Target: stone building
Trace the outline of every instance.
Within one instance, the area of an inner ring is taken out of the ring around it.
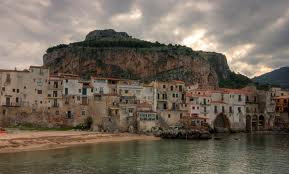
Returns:
[[[161,123],[161,126],[165,127],[176,126],[180,124],[180,120],[187,112],[187,110],[183,108],[183,105],[185,105],[186,98],[185,95],[185,83],[181,81],[173,80],[175,81],[161,82],[156,82],[156,81],[151,83],[154,87],[156,90],[157,95],[156,96],[156,108],[159,115],[159,119]]]
[[[276,127],[280,128],[289,127],[289,95],[286,96],[282,96],[276,97],[274,99],[276,103],[276,111],[278,114],[276,118],[276,123],[275,121]]]
[[[48,70],[42,67],[32,66],[27,70],[22,71],[12,70],[0,70],[0,126],[10,125],[29,124],[46,127],[72,127],[84,125],[90,117],[93,121],[92,129],[97,131],[122,132],[149,132],[159,127],[166,128],[184,126],[182,122],[185,117],[189,119],[192,125],[199,126],[208,125],[213,128],[220,131],[250,131],[267,130],[273,128],[275,119],[280,120],[280,114],[285,112],[288,108],[287,93],[278,88],[273,88],[268,91],[260,91],[253,87],[248,87],[241,89],[206,88],[200,89],[198,85],[186,85],[183,81],[173,80],[164,82],[162,81],[154,81],[149,84],[145,84],[139,81],[123,79],[98,77],[92,77],[88,80],[84,80],[75,75],[62,73],[50,75]],[[278,114],[275,111],[276,101]]]

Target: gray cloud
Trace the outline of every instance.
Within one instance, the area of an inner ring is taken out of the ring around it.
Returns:
[[[72,42],[82,40],[89,31],[96,29],[113,28],[119,31],[125,31],[135,37],[143,39],[157,40],[161,42],[181,44],[188,37],[194,37],[195,31],[202,31],[199,39],[188,45],[196,50],[204,48],[208,51],[213,51],[225,53],[233,70],[251,76],[283,66],[289,66],[289,6],[287,0],[274,1],[270,0],[220,0],[216,1],[202,0],[103,0],[96,1],[90,0],[17,0],[13,1],[3,0],[0,3],[0,62],[1,68],[24,68],[32,64],[42,64],[42,56],[48,47],[56,44]]]

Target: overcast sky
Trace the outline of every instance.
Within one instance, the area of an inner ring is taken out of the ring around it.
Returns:
[[[84,40],[86,34],[90,31],[97,29],[113,28],[117,31],[124,31],[137,38],[160,42],[181,44],[191,47],[195,50],[200,50],[220,52],[226,55],[231,69],[251,77],[264,73],[283,66],[289,66],[289,0],[181,0],[58,0],[0,0],[0,68],[16,68],[21,69],[26,68],[30,65],[42,65],[42,57],[48,47],[58,44]]]

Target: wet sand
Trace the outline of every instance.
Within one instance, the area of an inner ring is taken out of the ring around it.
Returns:
[[[124,133],[113,134],[99,133],[95,132],[73,131],[16,131],[14,132],[10,132],[6,134],[0,136],[0,153],[7,153],[27,151],[43,150],[63,148],[79,145],[100,143],[111,142],[129,141],[138,140],[159,140],[159,138],[152,136],[141,135]]]

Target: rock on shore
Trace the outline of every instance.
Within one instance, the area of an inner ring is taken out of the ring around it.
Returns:
[[[208,131],[194,130],[172,130],[168,129],[170,130],[165,130],[159,133],[159,135],[161,138],[170,139],[211,139],[212,137],[212,136]]]

